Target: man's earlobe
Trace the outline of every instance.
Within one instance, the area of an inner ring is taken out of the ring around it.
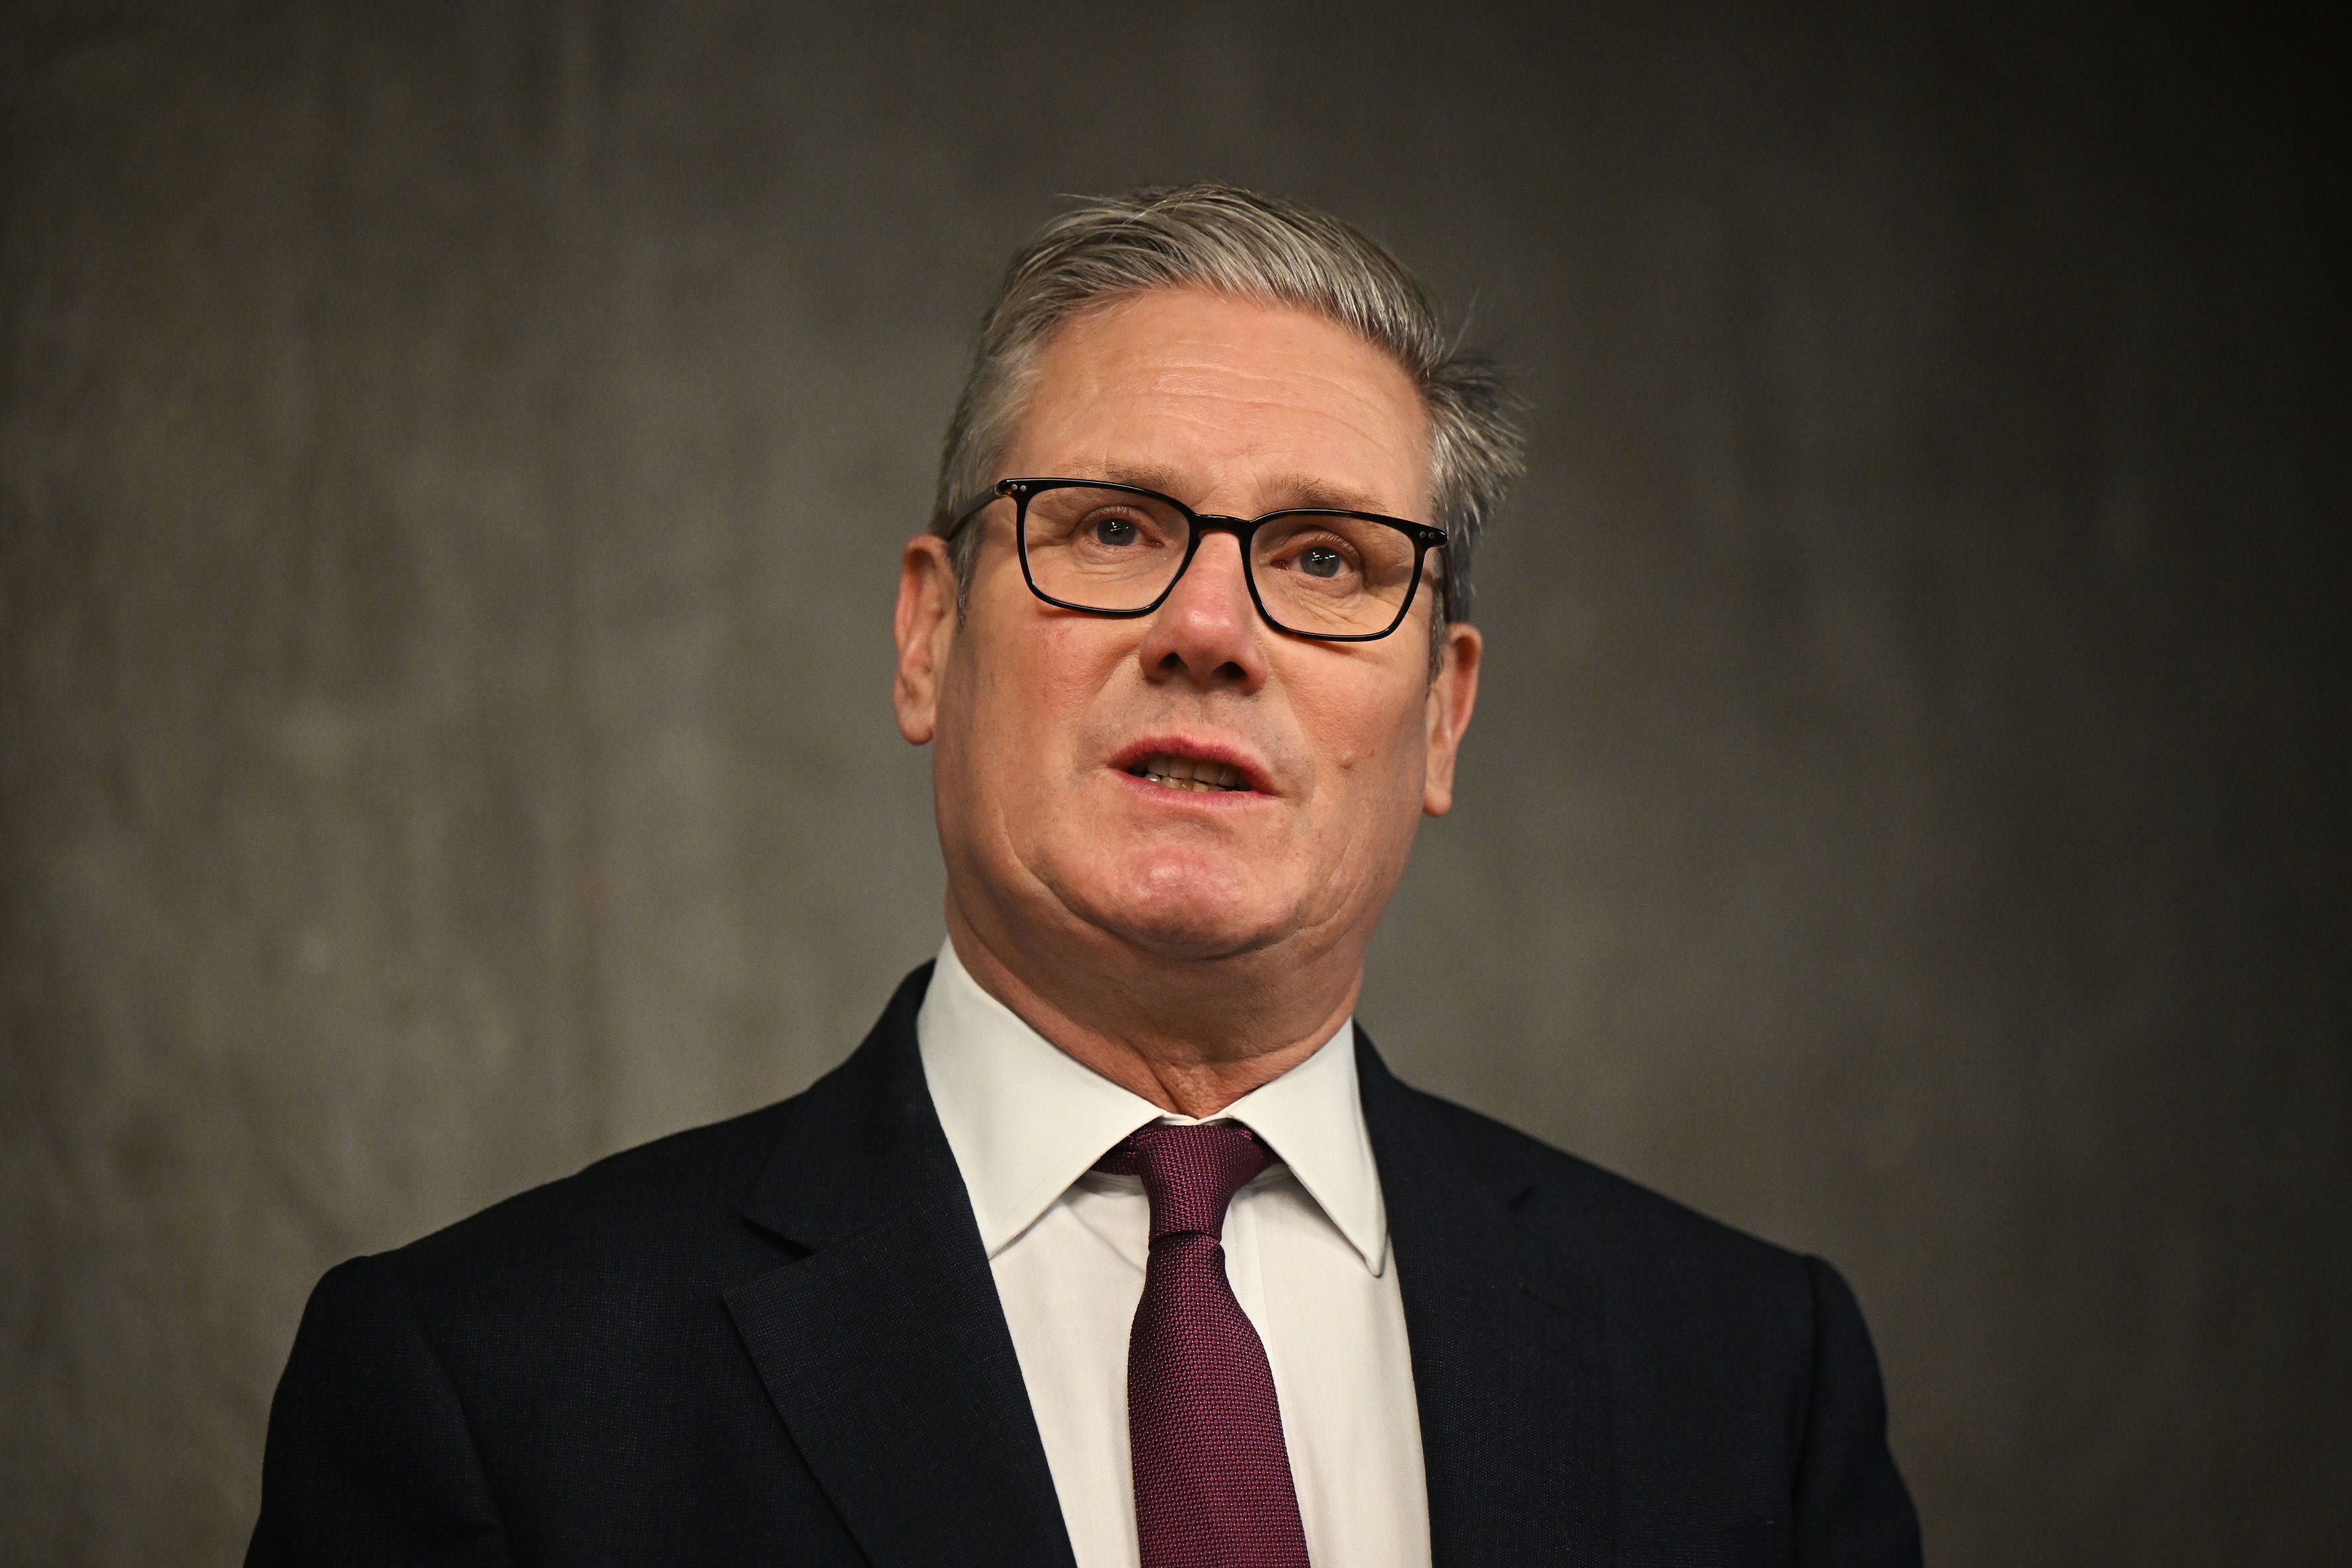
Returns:
[[[940,680],[956,627],[958,599],[954,565],[945,541],[928,534],[912,538],[904,549],[894,622],[897,662],[893,688],[893,706],[902,737],[917,746],[928,743],[936,732]]]

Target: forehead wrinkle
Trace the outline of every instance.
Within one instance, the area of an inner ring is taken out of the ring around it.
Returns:
[[[1140,344],[1117,356],[1095,380],[1107,390],[1124,379],[1119,371],[1139,372],[1141,394],[1186,401],[1197,400],[1257,409],[1306,411],[1355,428],[1386,423],[1400,406],[1409,410],[1417,424],[1427,418],[1420,396],[1402,370],[1374,350],[1363,348],[1368,365],[1336,365],[1330,353],[1289,354],[1281,366],[1239,364],[1210,355],[1172,355],[1162,350],[1192,348],[1192,344]],[[1118,365],[1118,359],[1140,361],[1140,364]]]

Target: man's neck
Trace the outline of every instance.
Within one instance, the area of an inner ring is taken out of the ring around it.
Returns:
[[[1209,1117],[1303,1061],[1330,1039],[1352,1010],[1360,981],[1360,966],[1343,990],[1319,1008],[1286,1001],[1278,1008],[1255,1006],[1236,993],[1265,988],[1234,985],[1210,971],[1186,986],[1144,966],[1141,973],[1118,977],[1118,983],[1046,988],[1033,985],[961,916],[950,899],[947,922],[957,956],[976,983],[1050,1042],[1084,1066],[1168,1112],[1192,1117]],[[1284,987],[1293,998],[1302,995],[1301,988]]]

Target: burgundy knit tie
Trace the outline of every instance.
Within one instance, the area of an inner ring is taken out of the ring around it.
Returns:
[[[1129,1405],[1135,1495],[1142,1568],[1307,1568],[1308,1559],[1271,1372],[1262,1342],[1233,1294],[1226,1271],[1221,1232],[1232,1196],[1272,1162],[1273,1155],[1248,1129],[1231,1124],[1150,1126],[1132,1134],[1098,1162],[1098,1169],[1141,1177],[1151,1210],[1150,1259],[1129,1344]]]

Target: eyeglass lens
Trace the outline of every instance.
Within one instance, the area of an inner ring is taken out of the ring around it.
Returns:
[[[1269,517],[1255,530],[1249,549],[1250,574],[1268,616],[1287,630],[1311,634],[1359,634],[1384,631],[1396,621],[1412,591],[1420,551],[1413,538],[1396,528],[1366,518],[1285,512]],[[1184,564],[1191,526],[1184,513],[1171,502],[1122,491],[1068,486],[1037,492],[1029,498],[1025,533],[1028,567],[1036,587],[1048,596],[1082,608],[1115,612],[1143,610],[1160,597]]]

